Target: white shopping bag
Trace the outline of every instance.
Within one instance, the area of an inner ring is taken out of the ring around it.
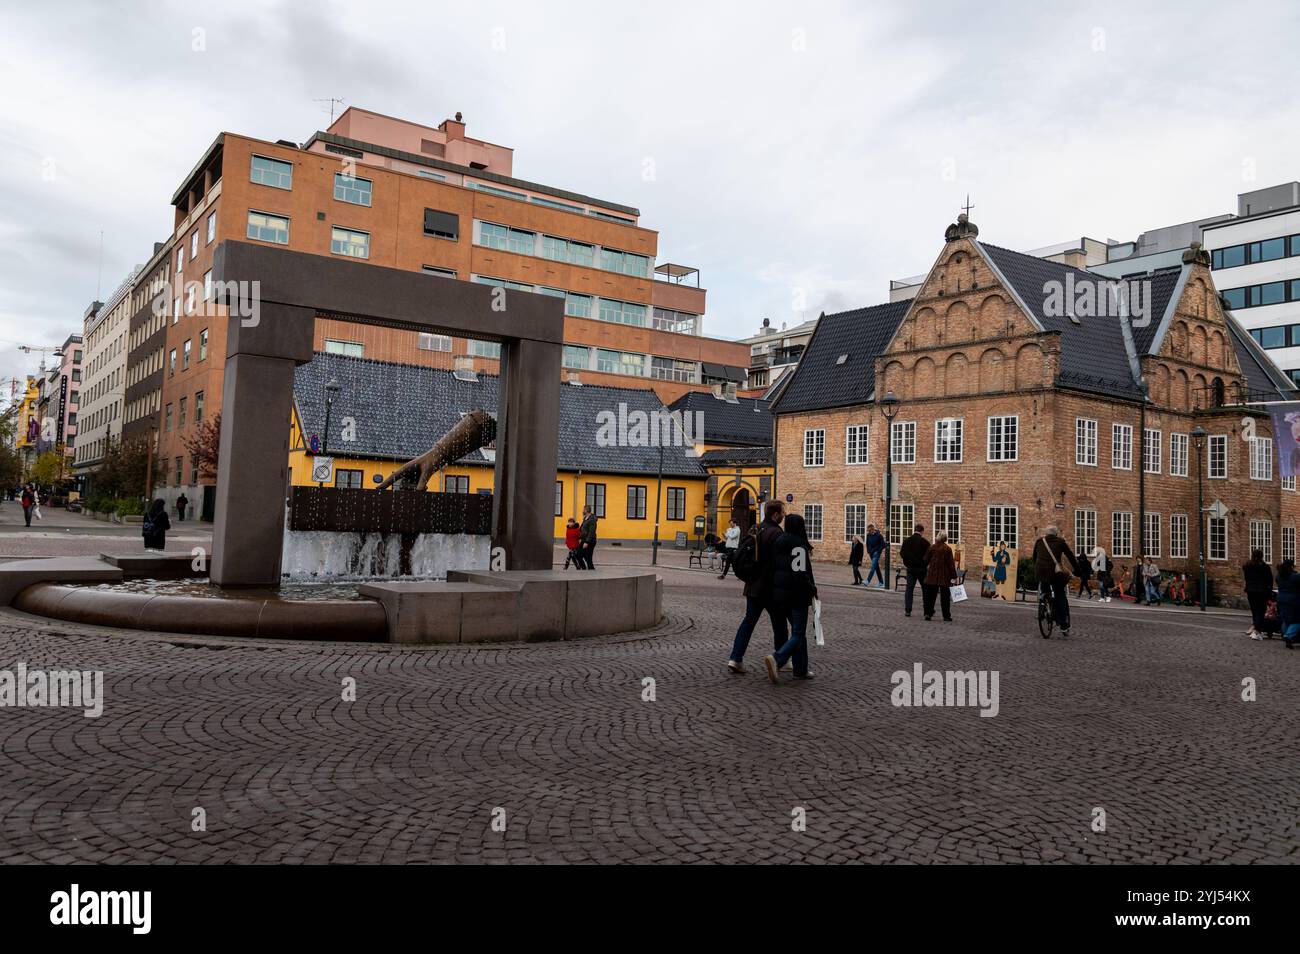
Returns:
[[[963,585],[952,585],[950,589],[951,602],[955,603],[965,601],[968,597],[967,593]]]
[[[814,643],[816,646],[820,647],[825,645],[824,635],[821,623],[821,605],[819,599],[814,598],[812,603],[813,613]]]

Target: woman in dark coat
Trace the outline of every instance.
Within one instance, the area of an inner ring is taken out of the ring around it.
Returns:
[[[1300,632],[1300,574],[1296,574],[1294,560],[1286,559],[1279,565],[1276,578],[1277,592],[1278,620],[1287,649],[1292,649],[1296,633]]]
[[[144,519],[142,529],[145,549],[160,550],[165,549],[165,535],[170,526],[170,521],[166,512],[165,502],[161,499],[154,499]]]
[[[927,572],[923,582],[923,599],[924,617],[928,622],[934,614],[936,597],[939,601],[944,621],[951,621],[951,594],[949,588],[953,583],[957,571],[953,552],[946,542],[948,538],[946,533],[940,532],[936,536],[926,555]]]
[[[848,562],[852,569],[854,578],[854,585],[862,585],[862,578],[860,572],[860,566],[862,562],[864,554],[864,545],[860,536],[854,535]]]
[[[775,653],[764,657],[764,663],[770,682],[777,683],[779,671],[787,661],[792,661],[794,679],[808,679],[814,676],[808,669],[808,655],[806,635],[810,606],[817,593],[811,558],[812,548],[807,538],[804,517],[791,513],[785,517],[783,533],[777,537],[773,546],[773,581],[772,600],[779,612],[784,612],[790,620],[791,629],[789,638]]]
[[[1252,614],[1252,625],[1247,634],[1253,639],[1259,640],[1265,637],[1265,618],[1268,602],[1273,592],[1273,577],[1271,569],[1264,561],[1262,549],[1252,550],[1251,559],[1242,568],[1246,594]]]

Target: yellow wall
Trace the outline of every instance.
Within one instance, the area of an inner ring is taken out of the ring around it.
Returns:
[[[555,479],[562,483],[562,516],[554,518],[555,538],[563,540],[567,520],[571,515],[580,522],[588,484],[605,484],[605,515],[599,522],[598,532],[600,539],[652,541],[654,533],[656,474],[630,475],[560,472]],[[664,477],[660,506],[660,540],[672,541],[678,531],[684,531],[694,540],[694,517],[705,514],[706,476],[702,473],[698,478]],[[401,464],[396,461],[346,457],[334,454],[335,471],[353,469],[362,470],[362,487],[369,489],[375,487],[374,476],[388,477]],[[295,415],[291,428],[289,457],[291,483],[296,486],[307,486],[316,483],[311,479],[312,457],[305,451]],[[430,489],[442,490],[446,476],[468,476],[470,493],[493,488],[494,470],[489,466],[449,466],[438,473],[430,482]],[[632,485],[645,486],[647,499],[645,519],[630,519],[627,515],[628,488]],[[681,487],[686,489],[685,519],[669,521],[667,502],[669,487]]]

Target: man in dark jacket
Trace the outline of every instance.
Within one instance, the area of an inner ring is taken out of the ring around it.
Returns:
[[[860,569],[864,553],[864,545],[862,539],[855,534],[852,539],[852,543],[848,562],[852,569],[854,580],[853,585],[862,585],[862,579]]]
[[[869,525],[868,534],[865,540],[865,546],[871,565],[865,583],[870,586],[873,578],[878,578],[880,587],[888,589],[880,563],[880,559],[886,548],[886,542],[884,537],[874,525]]]
[[[1055,525],[1050,525],[1045,529],[1044,536],[1036,541],[1032,554],[1035,565],[1035,572],[1041,592],[1049,592],[1053,603],[1053,615],[1063,637],[1069,637],[1070,615],[1067,586],[1072,575],[1076,573],[1077,559]]]
[[[927,572],[926,556],[930,545],[923,535],[924,527],[919,523],[915,525],[913,534],[904,541],[900,549],[900,557],[906,570],[906,585],[904,602],[905,616],[911,617],[915,586],[923,582]]]
[[[772,624],[775,649],[779,649],[786,641],[788,633],[788,619],[784,612],[774,601],[774,563],[775,541],[783,532],[784,504],[777,499],[766,503],[763,521],[750,532],[756,539],[756,558],[758,573],[752,581],[746,583],[743,592],[746,599],[746,612],[736,634],[728,664],[729,670],[737,674],[744,673],[743,658],[758,619],[766,611]]]
[[[590,505],[584,507],[579,537],[580,541],[580,547],[578,557],[578,569],[594,570],[594,566],[592,558],[597,541],[597,519]]]

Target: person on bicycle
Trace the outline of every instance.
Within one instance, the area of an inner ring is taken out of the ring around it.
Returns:
[[[1055,525],[1049,525],[1041,538],[1036,541],[1033,551],[1036,575],[1042,596],[1050,596],[1055,622],[1064,637],[1068,637],[1070,628],[1070,615],[1067,586],[1071,576],[1077,573],[1077,562],[1075,556]]]

